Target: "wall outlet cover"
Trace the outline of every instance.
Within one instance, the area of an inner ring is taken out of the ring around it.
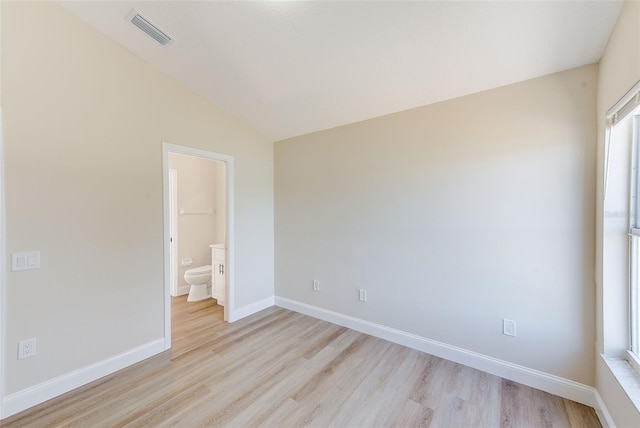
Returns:
[[[515,337],[516,335],[516,322],[513,320],[503,319],[503,334],[509,336]]]
[[[32,338],[18,342],[18,359],[23,359],[33,357],[36,355],[36,338]]]

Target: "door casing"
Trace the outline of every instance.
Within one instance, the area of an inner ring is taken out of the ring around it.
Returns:
[[[164,248],[164,283],[163,287],[164,297],[164,331],[165,349],[170,349],[171,345],[171,278],[170,241],[171,237],[170,224],[170,202],[169,153],[175,153],[225,162],[225,203],[226,217],[225,226],[226,246],[225,250],[226,256],[226,272],[224,316],[224,320],[234,319],[235,304],[234,281],[235,277],[234,240],[234,157],[227,155],[189,147],[176,145],[164,142],[162,146],[163,180]]]

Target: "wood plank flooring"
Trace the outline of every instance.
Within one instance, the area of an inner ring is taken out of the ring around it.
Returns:
[[[222,322],[222,309],[212,300],[187,304],[186,296],[172,299],[172,349],[0,422],[0,427],[207,427],[211,426],[276,427],[318,426],[353,427],[601,427],[593,409],[483,372],[281,308],[273,307],[232,324]]]

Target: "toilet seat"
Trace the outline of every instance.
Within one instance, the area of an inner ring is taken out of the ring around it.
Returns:
[[[189,269],[185,271],[185,275],[199,275],[211,273],[211,265],[204,265],[202,266],[196,267]]]

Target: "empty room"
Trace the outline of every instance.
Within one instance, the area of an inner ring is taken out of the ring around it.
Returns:
[[[0,427],[228,426],[640,427],[640,2],[632,0],[436,1],[0,1],[0,272]]]

